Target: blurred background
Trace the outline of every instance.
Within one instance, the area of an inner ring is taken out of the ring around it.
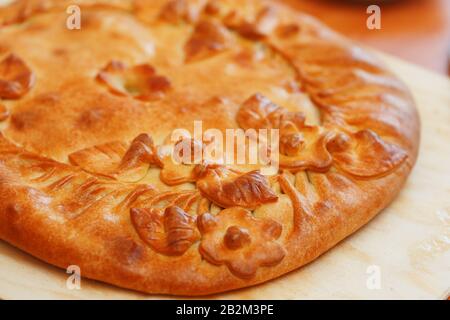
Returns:
[[[294,8],[305,12],[317,17],[329,26],[347,36],[364,44],[404,59],[444,75],[450,75],[450,0],[386,0],[382,1],[372,0],[277,0],[288,4]],[[369,30],[366,26],[366,21],[369,15],[365,11],[370,4],[378,4],[381,9],[381,30]]]

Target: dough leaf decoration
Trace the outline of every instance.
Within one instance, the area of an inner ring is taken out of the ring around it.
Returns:
[[[282,24],[277,27],[275,33],[276,31],[276,36],[283,39],[287,39],[293,37],[297,35],[301,32],[301,28],[299,24],[294,23],[291,23],[287,24]]]
[[[199,165],[196,169],[199,177],[197,181],[197,186],[204,196],[218,205],[225,208],[237,206],[253,209],[263,204],[275,202],[279,199],[271,188],[266,177],[262,175],[259,171],[254,171],[246,173],[239,173],[227,168],[220,166],[207,166],[202,169]]]
[[[212,20],[201,20],[196,26],[192,35],[185,46],[186,61],[187,63],[194,62],[210,58],[218,54],[223,52],[229,48],[231,44],[231,37],[229,31],[222,25]]]
[[[136,208],[131,209],[131,220],[141,239],[156,251],[162,254],[170,256],[178,256],[182,255],[191,247],[193,243],[201,238],[196,226],[196,217],[190,215],[178,206],[169,206],[165,210],[154,208],[146,208],[142,209]]]
[[[293,232],[290,234],[293,236],[298,235],[302,227],[306,226],[310,223],[314,224],[317,220],[317,216],[316,216],[309,200],[299,191],[297,187],[292,184],[289,180],[286,174],[280,174],[278,178],[281,190],[290,198],[292,204],[293,210]]]
[[[193,215],[203,213],[208,211],[209,207],[209,202],[196,190],[182,190],[180,191],[171,191],[161,192],[158,194],[151,194],[147,197],[139,197],[133,204],[133,208],[154,208],[163,210],[169,207],[174,206],[178,207],[188,213]]]
[[[201,243],[199,249],[202,256],[209,262],[217,265],[221,265],[225,264],[234,275],[241,278],[250,278],[256,275],[258,268],[272,266],[276,265],[282,261],[286,254],[285,250],[276,240],[281,236],[282,230],[282,225],[272,219],[259,219],[254,217],[251,212],[242,208],[234,207],[223,210],[215,216],[209,213],[202,214],[198,218],[198,224],[202,237]]]
[[[240,127],[244,129],[269,129],[274,128],[278,129],[281,128],[283,120],[288,115],[287,111],[274,103],[266,97],[259,93],[257,93],[245,101],[242,105],[237,114],[236,119]],[[290,119],[298,118],[297,120],[300,125],[303,125],[305,117],[300,113],[294,115],[290,115]]]
[[[24,96],[33,86],[35,82],[35,75],[21,58],[14,54],[8,54],[0,63],[0,99],[18,99]]]
[[[129,146],[126,143],[117,141],[103,144],[81,150],[69,155],[69,160],[72,164],[80,167],[85,171],[123,181],[131,182],[135,182],[144,177],[147,172],[150,165],[162,166],[152,139],[146,134],[141,134],[133,140]]]
[[[189,6],[186,0],[170,0],[163,6],[159,15],[159,18],[164,21],[170,23],[175,24],[191,20]]]
[[[241,36],[251,40],[262,40],[275,29],[278,24],[278,17],[276,12],[273,7],[262,7],[257,13],[253,19],[249,19],[245,17],[239,16],[236,11],[232,11],[224,17],[224,24],[229,28],[239,33]]]

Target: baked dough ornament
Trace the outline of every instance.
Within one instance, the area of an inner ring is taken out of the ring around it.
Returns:
[[[79,265],[84,276],[138,291],[179,295],[204,295],[258,284],[280,276],[313,260],[362,226],[389,204],[401,188],[416,160],[419,141],[419,121],[412,98],[403,84],[369,53],[332,32],[312,18],[293,11],[275,1],[253,0],[154,0],[104,1],[18,0],[0,10],[0,238],[48,263],[64,268],[70,265]],[[172,163],[170,153],[177,144],[202,145],[203,141],[183,140],[172,143],[168,137],[177,128],[192,128],[193,122],[200,120],[205,128],[278,129],[280,133],[280,169],[273,176],[264,176],[257,167],[208,163]],[[67,30],[65,8],[70,4],[79,4],[82,13],[81,30]]]

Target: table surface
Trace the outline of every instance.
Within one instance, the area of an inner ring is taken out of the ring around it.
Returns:
[[[448,74],[449,70],[450,34],[450,0],[424,0],[368,1],[368,3],[383,3],[379,5],[381,9],[381,30],[369,30],[366,26],[367,15],[366,10],[368,5],[358,4],[354,1],[340,0],[279,0],[297,9],[315,16],[334,29],[353,39],[384,52],[392,54],[405,60],[422,66],[442,74]]]

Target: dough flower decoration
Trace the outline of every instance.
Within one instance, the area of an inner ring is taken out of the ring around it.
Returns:
[[[123,96],[130,96],[140,100],[148,101],[157,100],[163,98],[167,92],[171,89],[171,82],[165,77],[157,74],[155,69],[148,64],[144,64],[128,67],[123,63],[117,60],[113,60],[97,74],[97,80],[106,85],[112,93]]]
[[[0,61],[0,99],[18,99],[25,95],[33,86],[35,82],[35,75],[21,58],[14,54],[10,54]]]
[[[202,239],[199,248],[201,255],[209,262],[216,265],[221,265],[225,264],[234,275],[241,278],[252,278],[260,267],[267,267],[276,265],[282,261],[286,254],[285,249],[276,241],[280,236],[282,232],[282,226],[276,221],[269,219],[263,219],[255,218],[248,210],[238,207],[234,207],[223,210],[215,216],[209,213],[204,213],[198,217],[198,226],[202,235]]]
[[[182,138],[172,146],[165,146],[159,150],[161,150],[160,155],[163,166],[160,175],[160,179],[167,185],[172,186],[190,182],[195,182],[196,178],[195,171],[196,163],[203,161],[203,151],[205,144],[201,141],[189,138]]]
[[[367,129],[348,134],[341,132],[336,135],[333,139],[329,141],[327,148],[332,155],[334,163],[342,170],[351,175],[361,178],[376,178],[388,174],[401,165],[408,157],[406,152],[396,145],[386,142],[373,131]]]
[[[305,124],[305,115],[301,112],[291,112],[277,105],[264,96],[258,93],[251,97],[243,103],[237,115],[237,121],[241,128],[246,129],[280,129],[280,167],[293,171],[306,170],[308,169],[321,172],[327,171],[332,163],[332,158],[326,148],[328,141],[334,136],[334,132],[329,132],[318,126],[310,126]]]

